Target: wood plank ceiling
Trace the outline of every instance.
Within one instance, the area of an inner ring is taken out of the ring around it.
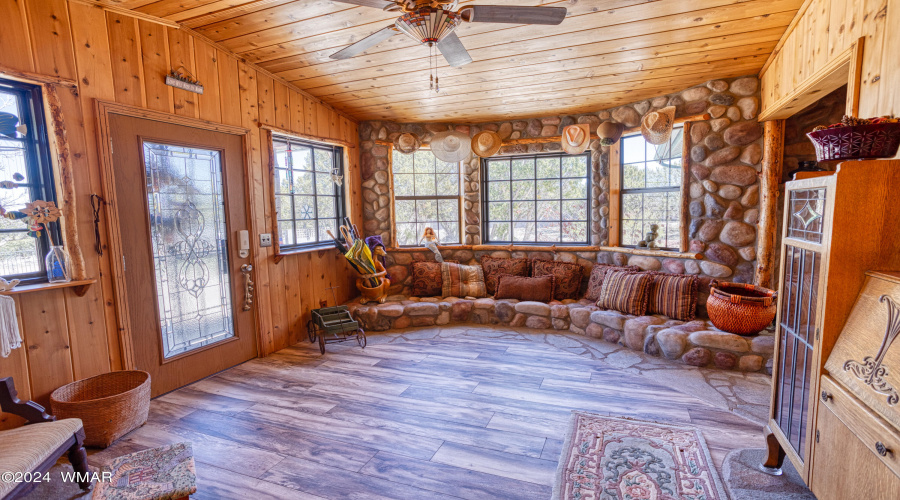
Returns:
[[[456,31],[475,62],[452,69],[439,57],[440,95],[428,91],[429,50],[400,33],[357,57],[338,61],[328,59],[332,53],[392,23],[398,14],[326,0],[103,0],[123,7],[183,24],[360,120],[385,119],[407,122],[435,121],[478,122],[594,111],[673,92],[716,78],[725,78],[758,73],[804,0],[467,0],[464,4],[547,5],[568,7],[568,16],[559,26],[528,26],[505,24],[465,23]]]

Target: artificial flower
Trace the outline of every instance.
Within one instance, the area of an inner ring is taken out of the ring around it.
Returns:
[[[48,202],[41,200],[35,200],[34,202],[27,203],[23,212],[32,220],[34,224],[40,224],[57,221],[61,214],[53,201]]]

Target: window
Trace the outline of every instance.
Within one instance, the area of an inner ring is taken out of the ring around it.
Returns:
[[[12,114],[24,128],[25,133],[15,132],[12,137],[0,134],[0,181],[14,181],[18,185],[11,189],[0,189],[0,204],[7,211],[24,209],[26,203],[36,200],[55,201],[55,193],[46,131],[43,119],[41,92],[40,87],[0,79],[0,112]],[[8,279],[20,279],[27,283],[46,281],[44,257],[49,251],[50,241],[45,230],[38,239],[27,236],[28,228],[24,222],[0,218],[0,275]],[[50,224],[54,242],[60,242],[59,224]]]
[[[418,246],[425,227],[431,227],[435,232],[441,245],[461,244],[460,225],[460,164],[443,162],[437,159],[430,150],[421,149],[411,154],[406,154],[396,151],[392,152],[392,167],[394,198],[394,214],[397,244],[401,246]]]
[[[556,243],[589,244],[589,228],[590,156],[588,152],[580,155],[561,154],[518,156],[483,160],[482,165],[484,182],[483,197],[483,207],[486,241],[490,243],[522,243],[549,244]]]
[[[682,159],[683,145],[683,124],[673,128],[669,141],[661,145],[648,144],[640,133],[627,136],[620,140],[621,212],[621,223],[620,244],[624,246],[638,246],[650,229],[651,224],[658,224],[658,244],[661,249],[676,250],[680,248],[681,207],[681,193],[683,181]]]
[[[274,192],[277,217],[279,250],[314,247],[333,244],[328,231],[338,237],[337,223],[346,215],[343,189],[332,181],[332,174],[343,175],[343,148],[329,145],[298,140],[286,137],[272,136],[275,159],[274,180]]]

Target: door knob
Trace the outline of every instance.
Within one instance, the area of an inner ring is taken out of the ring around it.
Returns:
[[[824,402],[828,402],[828,400],[832,399],[832,395],[826,391],[822,390],[820,397],[823,403]]]
[[[875,445],[876,450],[878,454],[884,457],[892,453],[892,450],[891,450],[885,446],[882,442],[878,441]]]

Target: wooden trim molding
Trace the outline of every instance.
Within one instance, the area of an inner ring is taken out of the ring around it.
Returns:
[[[27,83],[38,84],[47,84],[58,85],[66,87],[77,88],[78,86],[76,81],[70,79],[22,71],[0,65],[0,77],[6,78]]]
[[[306,134],[299,133],[260,123],[259,128],[263,131],[267,132],[270,141],[273,134],[277,134],[300,139],[348,148],[354,147],[354,145],[348,141]]]
[[[84,280],[75,280],[67,282],[42,283],[31,285],[25,285],[19,286],[11,290],[4,291],[0,291],[0,295],[14,295],[58,289],[68,288],[72,288],[75,295],[79,297],[84,296],[91,285],[97,282],[97,279],[86,279]]]
[[[137,18],[146,21],[174,28],[181,28],[177,22],[122,7],[107,0],[99,0],[95,1],[83,0],[68,0],[69,2],[83,4],[102,9],[106,11],[118,14]]]
[[[680,239],[680,252],[687,252],[689,247],[689,237],[690,215],[689,207],[690,203],[691,164],[690,151],[691,146],[690,142],[692,121],[686,121],[683,125],[682,175],[680,218],[681,218],[679,227]]]
[[[115,171],[111,146],[110,115],[116,114],[236,135],[243,136],[244,156],[245,184],[249,186],[250,129],[201,120],[98,99],[95,103],[96,118],[98,123],[98,151],[100,155],[102,195],[106,201],[104,205],[108,235],[108,245],[112,258],[109,259],[112,267],[114,298],[117,316],[117,328],[119,336],[123,369],[134,369],[135,365],[133,334],[129,329],[131,315],[127,298],[123,261],[119,257],[123,255],[123,245],[116,205],[117,201],[115,175]],[[259,311],[259,301],[253,301],[254,314],[257,319],[257,337],[261,330],[258,325]],[[253,256],[255,261],[255,245],[251,245]]]
[[[821,68],[779,99],[762,111],[758,118],[760,122],[785,119],[804,109],[827,94],[844,85],[848,85],[847,104],[848,114],[858,112],[860,85],[863,51],[863,39],[862,37],[845,50],[830,60]]]

